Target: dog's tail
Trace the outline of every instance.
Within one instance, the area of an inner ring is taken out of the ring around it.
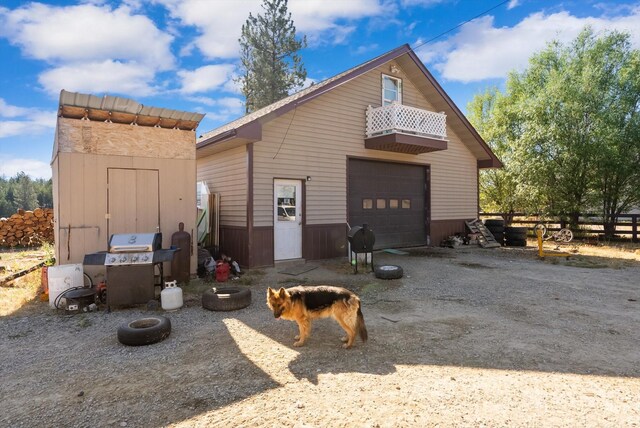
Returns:
[[[356,327],[357,330],[363,342],[366,342],[368,338],[368,333],[365,324],[363,314],[362,314],[360,302],[358,302],[357,318]]]

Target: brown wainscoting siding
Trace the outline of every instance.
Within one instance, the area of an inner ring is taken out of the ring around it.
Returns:
[[[465,219],[456,219],[452,220],[432,220],[430,225],[431,237],[430,242],[432,246],[439,246],[441,242],[449,236],[454,235],[457,233],[466,234],[466,230]]]
[[[272,226],[256,227],[254,225],[252,232],[253,236],[249,267],[257,267],[274,266],[274,230]]]
[[[230,257],[241,265],[244,266],[249,266],[249,261],[248,236],[246,227],[234,226],[220,226],[219,232],[220,246],[220,252]]]
[[[347,256],[347,227],[346,223],[340,223],[336,224],[325,224],[303,225],[303,246],[302,251],[304,260],[312,260],[324,259]]]

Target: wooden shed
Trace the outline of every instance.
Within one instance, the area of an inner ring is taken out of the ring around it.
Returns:
[[[320,259],[347,255],[347,227],[368,223],[375,232],[377,249],[439,244],[442,239],[457,232],[465,232],[465,221],[478,216],[478,177],[480,168],[501,167],[499,160],[409,46],[404,45],[203,135],[197,143],[198,179],[206,182],[211,191],[220,194],[220,248],[247,266],[261,266],[288,259]]]
[[[194,237],[196,216],[196,185],[195,130],[204,115],[146,106],[126,98],[107,96],[101,97],[64,91],[60,95],[59,109],[51,164],[52,168],[54,213],[55,254],[58,264],[82,263],[85,254],[107,250],[108,238],[115,233],[146,233],[163,232],[163,248],[168,248],[180,222],[184,222],[184,229]],[[196,274],[196,239],[192,239],[192,248],[183,249],[192,253],[190,268],[191,274]],[[167,263],[165,275],[170,271]]]

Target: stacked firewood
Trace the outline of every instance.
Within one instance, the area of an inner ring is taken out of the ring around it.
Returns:
[[[8,218],[0,218],[0,247],[29,246],[35,246],[40,245],[44,242],[52,243],[54,239],[53,220],[53,210],[49,208],[42,209],[38,208],[32,211],[19,210]]]

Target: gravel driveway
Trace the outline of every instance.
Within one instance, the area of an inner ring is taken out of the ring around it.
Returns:
[[[283,275],[275,267],[251,272],[253,303],[246,309],[230,312],[204,311],[195,292],[178,311],[164,314],[172,320],[171,337],[152,346],[126,347],[116,340],[116,329],[121,323],[150,314],[143,308],[73,315],[54,314],[45,303],[34,303],[12,315],[0,318],[0,426],[149,427],[172,426],[268,427],[531,426],[640,426],[640,263],[629,260],[616,268],[589,268],[563,261],[538,261],[532,250],[463,248],[455,249],[415,249],[409,255],[376,254],[376,262],[401,265],[406,275],[400,280],[383,281],[366,272],[354,275],[344,259],[312,264],[318,268],[297,276]],[[293,348],[294,322],[275,320],[264,303],[266,286],[291,286],[299,283],[344,285],[360,294],[370,339],[365,345],[358,340],[350,351],[340,348],[341,329],[331,320],[318,320],[305,348]],[[194,285],[185,287],[186,297]]]

